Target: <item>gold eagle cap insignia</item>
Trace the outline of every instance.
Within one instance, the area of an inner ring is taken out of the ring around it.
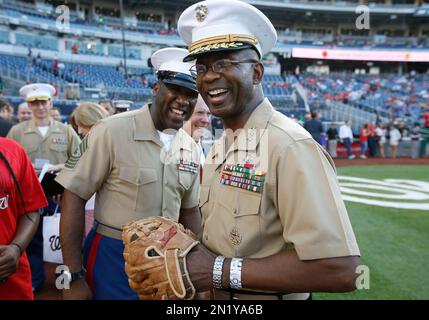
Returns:
[[[203,5],[198,5],[195,10],[196,14],[195,14],[197,21],[201,23],[202,22],[205,20],[208,14],[208,10],[207,6]]]

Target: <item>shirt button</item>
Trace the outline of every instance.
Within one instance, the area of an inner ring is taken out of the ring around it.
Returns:
[[[238,213],[238,211],[236,207],[234,210],[234,214],[237,215]]]
[[[205,235],[205,240],[208,240],[208,235]]]

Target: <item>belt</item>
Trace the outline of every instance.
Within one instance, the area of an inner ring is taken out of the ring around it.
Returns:
[[[220,290],[214,289],[214,299],[217,300],[311,300],[311,293],[295,293],[273,292],[262,292],[246,290],[234,290],[232,289]]]
[[[101,221],[95,220],[94,221],[94,230],[98,233],[104,236],[112,238],[119,240],[122,240],[122,229],[117,228],[100,222]]]

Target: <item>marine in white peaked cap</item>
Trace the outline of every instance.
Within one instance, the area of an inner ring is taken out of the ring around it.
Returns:
[[[24,97],[27,103],[28,102],[32,102],[38,100],[42,101],[51,100],[53,97],[55,93],[55,89],[52,85],[41,83],[35,83],[33,84],[29,84],[22,87],[19,91],[20,95]]]
[[[276,41],[276,31],[267,17],[256,8],[244,2],[235,0],[210,0],[196,3],[185,10],[177,21],[179,34],[188,46],[189,54],[184,61],[196,59],[197,89],[213,115],[222,118],[226,131],[213,146],[206,158],[201,186],[200,207],[203,221],[202,242],[187,255],[187,269],[198,292],[212,291],[215,299],[261,300],[272,299],[309,299],[312,291],[351,291],[355,289],[356,269],[359,263],[359,251],[337,181],[333,162],[329,155],[311,136],[306,130],[274,109],[264,94],[262,83],[264,68],[261,62],[261,57],[272,49]]]
[[[185,87],[197,92],[195,80],[195,75],[190,72],[193,65],[193,62],[183,62],[184,58],[188,55],[188,51],[186,49],[176,48],[164,48],[155,52],[151,57],[151,62],[155,69],[158,79],[165,83],[173,84]]]
[[[185,61],[193,60],[198,56],[210,52],[236,50],[247,48],[254,48],[258,53],[260,58],[265,54],[270,51],[275,44],[277,39],[277,33],[269,19],[258,9],[244,2],[233,0],[216,0],[199,2],[186,9],[181,15],[178,22],[178,28],[179,34],[182,39],[188,46],[189,55],[185,59]]]
[[[72,273],[79,275],[86,269],[88,273],[88,278],[79,279],[70,286],[70,290],[64,290],[64,299],[80,299],[90,297],[97,299],[117,299],[121,300],[138,299],[137,293],[132,290],[125,272],[124,247],[122,240],[122,228],[125,224],[150,216],[163,216],[179,221],[186,227],[198,233],[201,223],[199,208],[199,180],[200,149],[193,139],[182,129],[183,124],[193,113],[198,96],[195,84],[195,80],[190,71],[191,63],[184,63],[183,59],[187,54],[186,50],[175,48],[165,48],[152,54],[152,63],[157,71],[158,80],[153,84],[151,101],[141,108],[102,119],[92,127],[76,154],[71,157],[56,180],[65,187],[65,192],[61,222],[65,227],[61,229],[61,239],[64,261]],[[97,256],[97,263],[84,263],[81,249],[84,218],[84,202],[97,192],[94,212],[95,224],[86,241],[84,255],[91,253]],[[192,165],[192,170],[188,171],[187,165]],[[87,284],[86,279],[93,279]]]

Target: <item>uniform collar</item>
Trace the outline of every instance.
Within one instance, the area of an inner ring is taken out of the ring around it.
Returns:
[[[222,160],[221,163],[226,159],[229,153],[236,150],[247,151],[255,151],[264,133],[266,128],[274,113],[274,109],[268,99],[265,98],[256,108],[252,113],[231,147],[225,152],[223,151],[227,142],[225,131],[223,134],[211,149],[209,157],[213,159],[220,153],[224,153],[223,159],[217,159]]]
[[[163,146],[152,119],[149,108],[150,104],[146,104],[136,116],[134,120],[135,124],[134,131],[134,140],[139,141],[153,141],[161,147]]]
[[[30,119],[32,120],[28,120],[28,124],[27,128],[24,133],[36,133],[40,134],[40,132],[37,125],[36,124],[34,119]],[[45,137],[48,136],[48,133],[62,133],[61,129],[59,127],[57,122],[52,119],[50,119],[48,132],[47,133]]]
[[[139,141],[152,141],[159,145],[160,147],[164,146],[160,139],[159,135],[154,125],[150,112],[149,103],[142,108],[140,114],[139,112],[135,118],[134,140]],[[183,129],[179,129],[172,142],[173,149],[175,148],[184,149],[192,151],[192,141],[190,137]]]

